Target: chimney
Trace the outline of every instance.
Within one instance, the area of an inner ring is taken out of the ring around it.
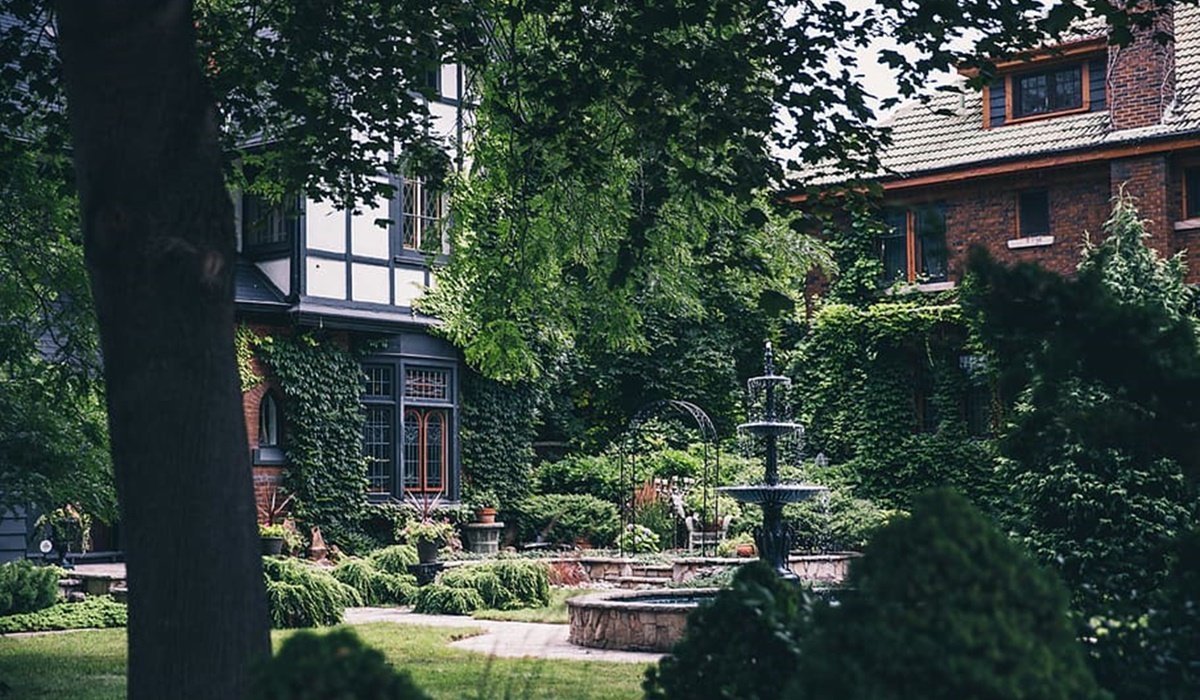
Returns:
[[[1175,79],[1174,14],[1170,5],[1158,14],[1150,27],[1143,29],[1133,28],[1133,41],[1124,47],[1110,46],[1107,85],[1107,98],[1113,130],[1135,129],[1159,124],[1174,99]],[[1155,37],[1161,33],[1171,39],[1165,45]],[[1145,11],[1155,11],[1151,2]]]

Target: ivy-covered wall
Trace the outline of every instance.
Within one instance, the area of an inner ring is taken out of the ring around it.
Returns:
[[[320,526],[326,539],[346,547],[356,541],[366,505],[366,463],[362,452],[363,412],[361,401],[362,377],[358,353],[348,348],[342,340],[323,333],[303,333],[290,337],[268,336],[256,341],[257,349],[283,394],[284,445],[289,466],[282,472],[285,491],[293,496],[292,513],[303,526]]]
[[[500,501],[500,508],[507,510],[529,495],[534,457],[533,443],[537,433],[540,400],[535,386],[529,383],[506,384],[488,379],[465,367],[461,373],[460,418],[461,460],[465,499],[469,500],[472,491],[492,490]]]
[[[841,464],[857,479],[856,494],[891,507],[907,508],[912,496],[929,487],[950,485],[978,501],[987,501],[991,490],[994,445],[989,433],[998,412],[989,376],[967,347],[967,331],[958,304],[890,301],[861,307],[839,304],[823,305],[812,318],[810,329],[792,358],[789,369],[796,382],[801,422],[808,427],[808,454],[824,453],[834,464]]]

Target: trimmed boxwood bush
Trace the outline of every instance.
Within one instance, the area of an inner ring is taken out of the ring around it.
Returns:
[[[251,698],[258,700],[324,700],[334,698],[353,698],[357,700],[428,700],[429,696],[416,685],[407,672],[393,669],[380,652],[365,645],[351,629],[341,629],[321,635],[309,632],[297,633],[285,641],[275,656],[260,669]]]
[[[27,560],[20,560],[0,565],[0,615],[30,612],[46,608],[54,604],[58,596],[58,582],[61,571],[57,567],[37,566]]]
[[[127,608],[125,604],[114,601],[110,596],[94,596],[77,603],[61,603],[36,611],[0,617],[0,633],[30,632],[74,629],[124,627],[127,623]]]
[[[619,518],[616,506],[597,497],[583,494],[544,494],[529,497],[519,505],[519,529],[521,538],[525,541],[536,541],[540,537],[545,541],[563,544],[573,544],[579,541],[585,541],[596,547],[611,546],[620,530]]]
[[[345,607],[363,605],[363,601],[357,590],[340,582],[327,571],[292,559],[264,558],[263,563],[269,609],[273,626],[277,628],[290,628],[332,625],[341,623]]]
[[[356,590],[366,605],[403,604],[409,602],[416,591],[416,578],[409,574],[397,574],[380,571],[367,559],[350,558],[337,565],[331,572],[334,578]]]
[[[409,544],[399,544],[382,548],[371,553],[368,558],[377,570],[394,574],[408,574],[408,566],[418,564],[418,557],[415,547]]]
[[[1068,595],[1053,573],[1042,568],[956,492],[941,489],[917,497],[911,517],[896,520],[879,530],[847,578],[852,593],[842,594],[839,606],[818,605],[813,616],[813,637],[804,645],[791,698],[808,700],[957,700],[963,698],[986,698],[994,700],[1088,700],[1108,697],[1094,682],[1068,616]]]

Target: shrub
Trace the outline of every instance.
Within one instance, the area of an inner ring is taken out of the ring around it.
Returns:
[[[894,521],[877,532],[861,558],[852,566],[848,584],[853,593],[843,594],[838,606],[819,605],[813,617],[813,634],[805,644],[791,697],[809,700],[871,700],[988,698],[996,700],[1081,699],[1106,697],[1093,680],[1069,620],[1066,590],[1053,574],[1035,564],[1019,546],[995,529],[964,497],[944,489],[917,497],[911,517]]]
[[[546,541],[573,545],[576,541],[583,540],[600,547],[611,545],[620,530],[617,509],[613,504],[590,495],[554,494],[530,496],[519,506],[519,528],[522,540],[533,541],[541,537]]]
[[[27,560],[20,560],[0,565],[0,616],[35,611],[51,606],[57,600],[60,570],[55,567],[38,566]]]
[[[124,627],[127,623],[127,607],[108,596],[94,596],[77,603],[61,603],[36,611],[0,617],[0,634],[74,629]]]
[[[497,576],[503,584],[524,607],[540,607],[550,604],[549,576],[548,568],[540,562],[516,560],[502,560],[483,565]]]
[[[484,608],[495,609],[513,609],[545,606],[549,604],[549,568],[542,563],[520,560],[502,560],[484,564],[460,567],[446,571],[438,579],[437,584],[447,588],[473,591],[480,601],[478,606],[469,610]],[[432,612],[446,614],[465,614],[459,611],[466,603],[460,599],[447,596],[436,597],[417,604],[423,608],[418,612]]]
[[[587,494],[614,503],[619,503],[629,488],[621,482],[620,456],[615,454],[588,455],[572,453],[555,462],[544,462],[537,467],[535,475],[537,491],[541,493],[564,493]]]
[[[380,652],[365,645],[351,629],[340,629],[321,635],[309,632],[297,633],[285,641],[277,654],[259,670],[252,696],[257,700],[322,700],[328,698],[354,698],[358,700],[426,700],[430,697],[416,686],[408,673],[392,668]]]
[[[377,550],[371,553],[368,558],[375,568],[381,571],[394,574],[408,574],[408,566],[418,564],[418,557],[415,547],[411,545],[405,544],[403,545],[394,545]]]
[[[801,658],[800,640],[809,617],[809,604],[802,588],[782,580],[765,564],[754,562],[740,568],[730,589],[720,591],[712,604],[700,607],[689,616],[685,636],[659,665],[648,670],[644,686],[647,700],[697,700],[737,698],[743,700],[777,698],[790,670],[796,668]]]
[[[416,590],[416,578],[409,574],[396,574],[380,571],[367,559],[351,558],[338,564],[331,572],[334,578],[356,590],[366,605],[403,604],[410,601]]]
[[[433,583],[419,588],[414,605],[414,611],[418,613],[435,614],[466,615],[474,611],[485,607],[484,601],[478,592],[472,588],[457,588],[438,583]]]
[[[340,582],[325,570],[290,559],[263,558],[263,563],[269,609],[273,626],[277,628],[289,628],[331,625],[340,623],[346,606],[362,606],[363,599],[355,589]]]
[[[638,524],[630,523],[618,538],[617,545],[623,552],[642,553],[653,553],[659,551],[659,535],[647,527]]]

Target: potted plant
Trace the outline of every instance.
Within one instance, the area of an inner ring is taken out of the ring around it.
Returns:
[[[424,565],[437,561],[438,548],[447,541],[454,528],[450,523],[427,519],[411,522],[404,528],[403,533],[408,541],[414,543],[417,550],[419,562]]]
[[[476,515],[476,521],[480,523],[489,524],[495,523],[498,504],[498,499],[493,490],[486,489],[474,493],[471,498],[471,503]]]
[[[262,554],[267,555],[276,556],[281,554],[286,532],[282,525],[266,524],[259,524],[259,530],[262,547]]]

